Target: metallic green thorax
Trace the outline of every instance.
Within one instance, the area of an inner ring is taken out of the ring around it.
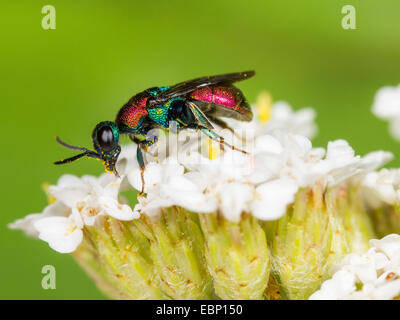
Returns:
[[[175,98],[170,100],[166,103],[164,105],[160,105],[159,107],[148,109],[148,114],[149,118],[155,122],[163,127],[167,128],[169,127],[169,123],[171,120],[175,120],[171,115],[171,110],[173,106],[177,103],[183,102],[184,101],[180,98]]]

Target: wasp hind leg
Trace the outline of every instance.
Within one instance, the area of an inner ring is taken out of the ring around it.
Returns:
[[[244,150],[242,150],[234,146],[227,143],[222,136],[220,136],[211,130],[206,128],[200,128],[200,130],[204,133],[211,139],[215,141],[219,142],[221,151],[224,151],[224,146],[226,146],[232,149],[240,152],[244,154],[248,154],[248,152]]]

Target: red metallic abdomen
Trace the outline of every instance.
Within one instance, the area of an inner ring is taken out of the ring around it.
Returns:
[[[241,102],[242,98],[233,87],[219,86],[208,86],[196,90],[190,93],[190,98],[197,100],[216,104],[224,106],[230,108],[234,108],[237,104]]]
[[[242,93],[238,88],[229,85],[225,86],[221,85],[216,85],[214,86],[208,86],[197,89],[190,93],[189,95],[192,99],[203,102],[221,106],[227,111],[224,112],[220,111],[219,114],[221,116],[227,116],[246,121],[250,121],[252,118],[252,114],[251,109],[247,102]],[[218,112],[213,112],[217,115]]]

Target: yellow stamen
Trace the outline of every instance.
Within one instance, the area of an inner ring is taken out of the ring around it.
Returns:
[[[212,139],[207,139],[208,147],[208,156],[210,160],[213,160],[217,158],[218,156],[218,152],[216,147]]]
[[[272,98],[271,96],[268,92],[264,91],[259,94],[259,95],[257,99],[256,106],[257,108],[259,121],[263,123],[267,122],[270,118],[270,113],[272,102]]]

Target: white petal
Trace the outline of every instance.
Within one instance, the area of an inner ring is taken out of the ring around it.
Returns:
[[[255,143],[255,152],[259,153],[260,152],[272,153],[277,154],[283,152],[283,148],[281,144],[278,139],[277,139],[271,135],[264,135],[257,137]]]
[[[326,281],[322,284],[321,288],[309,297],[310,300],[332,300],[343,299],[349,294],[356,290],[355,285],[356,280],[354,275],[350,272],[342,270],[333,275],[332,279]]]
[[[44,241],[48,242],[49,246],[53,249],[61,253],[69,253],[74,251],[78,247],[82,240],[83,236],[82,230],[75,225],[71,219],[64,217],[50,217],[42,219],[35,222],[34,226],[39,233],[39,238]]]
[[[216,206],[215,202],[209,199],[196,184],[185,176],[178,176],[174,177],[171,177],[167,183],[161,186],[160,196],[163,198],[170,199],[173,204],[186,208],[188,210],[196,212],[211,212],[216,210]]]
[[[102,196],[109,197],[115,199],[117,199],[120,191],[122,179],[113,179],[113,180],[106,184],[102,189],[100,193],[98,193],[98,196]]]
[[[354,254],[355,255],[351,255],[351,261],[349,261],[350,265],[346,268],[352,271],[358,278],[361,282],[366,283],[375,281],[377,278],[377,274],[374,262],[371,258],[367,257],[362,257],[358,255]]]
[[[350,161],[354,158],[354,151],[348,143],[347,141],[343,140],[334,140],[336,141],[332,141],[328,142],[327,152],[326,157],[326,159],[331,160],[335,160],[340,163],[346,163]]]
[[[118,201],[112,198],[108,197],[100,197],[99,199],[99,203],[105,213],[112,217],[116,219],[121,220],[127,221],[139,218],[139,214],[138,216],[136,211],[135,213],[129,205],[119,203]]]
[[[361,165],[364,169],[366,171],[372,171],[377,169],[393,159],[393,155],[391,152],[381,151],[377,151],[375,152],[371,152],[364,156],[361,160]]]
[[[207,187],[208,183],[208,182],[200,172],[195,171],[191,171],[186,173],[182,176],[189,180],[196,185],[199,190],[202,191]]]
[[[312,148],[312,144],[310,140],[306,137],[301,135],[293,135],[292,137],[296,143],[298,148],[299,148],[301,154],[307,154]]]
[[[137,155],[137,146],[132,144],[124,146],[123,146],[117,162],[116,164],[116,168],[118,172],[121,177],[128,174],[134,170],[138,168]]]
[[[397,116],[393,118],[394,119],[389,120],[389,130],[393,138],[397,139],[395,140],[400,140],[400,115]]]
[[[286,102],[284,101],[276,101],[273,105],[271,109],[271,120],[287,121],[292,115],[293,114],[291,106]]]
[[[253,161],[254,168],[251,174],[245,179],[256,185],[278,177],[284,164],[284,155],[280,154],[266,153],[261,153],[252,157]]]
[[[169,207],[173,205],[172,201],[164,199],[160,199],[159,197],[152,199],[148,197],[152,194],[148,194],[146,198],[140,198],[139,200],[139,204],[136,205],[134,209],[134,214],[145,214],[149,216],[154,217],[158,216],[161,212],[161,209],[165,207]]]
[[[31,214],[21,219],[20,218],[7,226],[11,229],[19,229],[24,231],[26,235],[33,237],[38,237],[38,232],[34,227],[34,223],[39,220],[47,217],[56,216],[67,216],[71,213],[71,209],[63,204],[63,203],[58,201],[53,204],[48,205],[44,210],[43,213],[39,213]]]
[[[253,195],[253,187],[249,185],[236,182],[237,183],[230,183],[225,185],[219,193],[221,202],[220,206],[223,214],[227,219],[231,221],[238,222],[241,217],[241,213],[248,210],[248,202],[252,199]]]
[[[154,162],[150,162],[152,163],[147,164],[144,173],[145,188],[145,192],[152,188],[157,184],[161,182],[162,178],[162,168],[160,164]],[[141,191],[142,189],[141,172],[139,168],[132,171],[128,176],[128,180],[131,185],[137,190]]]
[[[294,133],[298,134],[303,135],[311,139],[312,138],[316,135],[318,130],[317,126],[314,121],[316,114],[313,108],[304,108],[296,111],[292,120],[292,124],[294,128],[292,129]]]
[[[390,234],[379,240],[375,240],[377,239],[370,240],[370,245],[375,247],[380,251],[387,255],[390,260],[394,261],[399,264],[400,264],[400,235],[396,234]]]
[[[50,195],[54,197],[58,200],[63,202],[66,205],[72,208],[77,201],[81,200],[88,194],[90,190],[90,186],[87,181],[84,180],[72,175],[64,175],[58,180],[58,184],[55,186],[50,186],[48,191]]]
[[[166,180],[172,177],[183,175],[184,171],[184,167],[178,163],[176,161],[174,158],[168,158],[163,161],[163,179]]]
[[[288,205],[294,201],[294,197],[298,189],[297,184],[293,180],[287,179],[279,179],[263,184],[256,188],[256,197],[252,204],[252,214],[256,217],[263,220],[272,220],[280,218],[284,213],[285,215],[287,205]]]
[[[384,87],[378,90],[376,94],[372,110],[375,115],[383,119],[389,119],[400,116],[400,85],[396,87]]]
[[[396,279],[388,282],[385,284],[376,288],[374,294],[375,292],[376,299],[381,300],[390,300],[396,297],[400,294],[400,279]]]

